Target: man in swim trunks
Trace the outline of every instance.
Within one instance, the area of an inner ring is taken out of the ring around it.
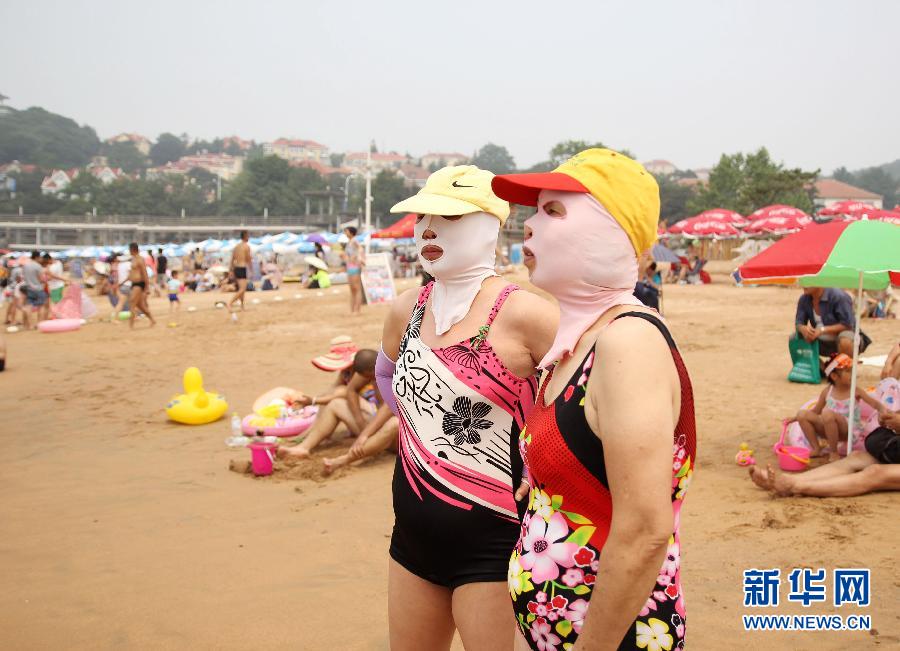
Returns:
[[[245,230],[240,232],[240,236],[241,242],[237,244],[233,251],[231,259],[230,269],[235,279],[237,286],[237,291],[228,304],[230,312],[235,301],[240,301],[242,311],[244,308],[244,296],[246,292],[248,280],[248,269],[251,263],[252,253],[248,242],[249,236],[248,231]]]
[[[131,265],[128,275],[128,279],[131,283],[131,291],[129,297],[131,312],[129,324],[133,329],[138,310],[144,313],[151,322],[151,327],[157,324],[149,310],[148,301],[149,274],[144,260],[140,254],[138,244],[132,243],[128,246],[131,257]]]

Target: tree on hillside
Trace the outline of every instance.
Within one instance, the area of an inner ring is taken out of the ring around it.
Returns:
[[[233,215],[249,214],[254,215],[262,214],[267,207],[270,215],[294,215],[303,213],[305,203],[303,193],[308,191],[325,189],[325,181],[317,171],[307,168],[292,168],[287,161],[276,156],[269,156],[258,159],[249,160],[240,174],[223,189],[223,198],[219,213]]]
[[[331,153],[329,157],[329,161],[331,166],[337,168],[343,165],[344,159],[344,153]]]
[[[726,208],[746,215],[766,205],[783,204],[794,206],[809,213],[813,211],[813,193],[812,184],[819,174],[819,170],[808,172],[798,168],[786,168],[781,164],[772,161],[767,149],[763,147],[753,153],[745,154],[722,155],[717,165],[711,170],[708,184],[702,187],[688,203],[689,213],[695,213],[714,208]]]
[[[129,141],[121,142],[105,143],[102,149],[103,155],[106,156],[108,164],[112,167],[117,167],[122,169],[126,173],[131,174],[147,167],[147,160],[141,152],[137,149],[133,143]]]
[[[674,179],[668,176],[655,177],[659,185],[660,201],[660,219],[671,224],[692,214],[688,209],[688,204],[695,194],[690,186],[681,185]]]
[[[548,159],[537,163],[529,168],[522,171],[531,173],[546,172],[551,171],[576,154],[587,149],[596,148],[610,148],[602,142],[590,142],[582,140],[567,140],[556,144],[550,151]],[[616,149],[621,153],[632,158],[635,157],[628,149]]]
[[[41,191],[41,184],[44,176],[43,172],[37,171],[29,173],[16,173],[11,175],[16,181],[16,195],[14,199],[8,198],[0,201],[0,214],[12,214],[18,212],[20,205],[26,214],[47,214],[58,210],[65,202],[53,195],[44,195]]]
[[[151,147],[149,156],[154,166],[159,166],[180,159],[185,153],[186,148],[180,138],[170,133],[163,133],[158,138],[156,143]]]
[[[506,148],[492,143],[489,143],[480,148],[473,158],[472,163],[481,169],[488,170],[496,174],[507,174],[515,171],[515,161]]]
[[[0,116],[0,164],[14,160],[36,164],[45,168],[66,168],[86,165],[99,149],[100,143],[94,130],[88,126],[81,127],[72,120],[37,107],[21,111],[10,109]]]

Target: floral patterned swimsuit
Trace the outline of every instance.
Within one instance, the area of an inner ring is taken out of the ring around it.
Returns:
[[[466,583],[505,580],[509,553],[518,538],[520,516],[513,494],[521,479],[523,465],[518,449],[519,432],[535,402],[536,380],[517,377],[502,364],[487,339],[491,324],[508,296],[519,288],[512,284],[502,290],[479,334],[458,344],[441,348],[429,348],[419,336],[432,283],[423,289],[401,342],[393,383],[399,414],[399,450],[393,480],[393,499],[395,522],[390,548],[391,557],[409,571],[430,582],[453,589]]]
[[[549,371],[519,442],[531,476],[531,493],[518,542],[509,561],[508,582],[518,626],[532,649],[543,651],[572,648],[582,628],[594,587],[600,556],[609,532],[613,507],[607,479],[602,441],[592,432],[583,412],[587,385],[595,358],[592,350],[559,397],[550,406],[545,406],[544,392],[554,370]],[[681,384],[681,412],[673,437],[672,507],[675,527],[656,583],[639,615],[618,648],[659,651],[683,648],[686,619],[680,576],[679,528],[681,504],[692,474],[696,451],[695,421],[692,386],[685,366],[670,334],[660,320],[644,312],[631,312],[618,316],[643,318],[657,327],[668,342]]]

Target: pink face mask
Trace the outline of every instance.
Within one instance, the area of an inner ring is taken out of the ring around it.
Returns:
[[[617,305],[642,305],[633,295],[638,276],[638,261],[628,236],[603,206],[589,194],[545,190],[539,194],[538,213],[525,222],[533,234],[524,244],[534,256],[535,265],[530,282],[550,293],[557,299],[560,309],[560,326],[551,348],[539,364],[539,368],[545,368],[573,351],[582,335],[608,310]],[[543,208],[549,201],[558,201],[565,206],[566,214],[563,218],[547,214]]]

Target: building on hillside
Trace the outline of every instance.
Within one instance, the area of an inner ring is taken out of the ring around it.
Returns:
[[[87,171],[105,185],[107,185],[119,179],[127,176],[121,168],[113,168],[107,165],[103,165],[99,166],[88,166]]]
[[[43,179],[41,185],[41,192],[45,195],[54,195],[65,189],[79,174],[79,171],[76,167],[69,170],[62,170],[56,169]]]
[[[830,178],[816,180],[814,184],[816,195],[814,202],[817,209],[826,207],[841,201],[856,201],[871,204],[874,208],[881,209],[883,205],[883,196],[855,186]]]
[[[710,168],[697,168],[692,170],[691,171],[697,176],[695,177],[705,183],[709,181],[711,170]]]
[[[673,174],[677,171],[677,167],[672,163],[670,161],[657,159],[648,161],[642,163],[645,169],[652,174],[656,176],[667,176]]]
[[[228,136],[223,139],[223,148],[236,148],[242,151],[248,151],[255,145],[254,141],[242,139],[236,136]]]
[[[191,169],[198,168],[203,169],[214,175],[219,176],[222,180],[229,181],[235,178],[243,169],[244,158],[240,156],[234,156],[227,154],[212,154],[206,153],[185,156],[176,161],[157,167],[149,169],[147,173],[148,178],[159,178],[164,175],[173,174],[187,174]]]
[[[263,149],[265,156],[274,155],[289,161],[307,160],[322,161],[328,158],[329,152],[326,146],[311,140],[305,140],[280,138],[272,142],[263,143]]]
[[[434,166],[439,168],[444,166],[465,164],[469,161],[469,157],[460,153],[450,153],[430,152],[421,157],[420,166],[426,169],[430,169]]]
[[[373,173],[377,173],[385,169],[399,170],[402,165],[410,162],[408,156],[402,155],[395,152],[387,153],[371,152],[371,166]],[[367,152],[350,152],[345,155],[344,161],[345,165],[357,171],[364,171],[367,164]]]
[[[423,166],[418,166],[410,164],[402,164],[397,172],[404,180],[408,186],[413,186],[419,188],[423,188],[430,174],[429,169]]]
[[[337,174],[347,176],[355,171],[345,167],[334,167],[318,161],[312,160],[300,160],[298,161],[290,161],[289,164],[291,167],[306,168],[312,169],[318,172],[321,176],[325,177]]]
[[[18,160],[14,160],[7,164],[0,165],[0,173],[7,175],[12,174],[23,174],[21,173],[29,174],[38,171],[38,167],[36,165],[28,164],[21,164]]]
[[[106,143],[110,144],[126,142],[131,142],[140,153],[146,156],[150,154],[151,144],[150,140],[140,134],[130,133],[122,133],[111,137],[106,140]]]

